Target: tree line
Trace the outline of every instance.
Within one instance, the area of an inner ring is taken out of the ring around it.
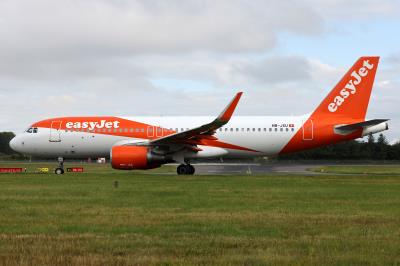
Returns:
[[[9,145],[10,140],[14,137],[15,137],[15,134],[12,132],[0,132],[0,155],[10,155],[15,154],[15,151],[12,150]]]
[[[286,159],[295,160],[400,160],[400,142],[390,145],[383,134],[380,134],[376,139],[373,135],[369,135],[366,141],[354,140],[331,145],[309,150],[307,150],[291,154],[282,155],[277,158],[281,160],[288,160]]]

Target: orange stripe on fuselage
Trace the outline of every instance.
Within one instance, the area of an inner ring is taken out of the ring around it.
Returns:
[[[200,141],[199,145],[209,146],[216,147],[224,148],[229,149],[245,151],[254,152],[259,152],[259,151],[236,145],[223,142],[216,140],[210,140],[204,139]]]
[[[176,132],[173,130],[138,122],[116,117],[60,117],[62,118],[57,118],[40,121],[32,125],[32,127],[36,127],[51,128],[53,122],[61,122],[60,129],[94,133],[114,136],[131,137],[133,138],[150,139],[150,140],[169,135]],[[151,136],[149,133],[150,129],[152,132]],[[130,132],[132,128],[133,132]]]

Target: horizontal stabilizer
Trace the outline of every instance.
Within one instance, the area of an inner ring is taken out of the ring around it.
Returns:
[[[349,131],[356,130],[361,128],[365,128],[371,126],[377,125],[384,122],[388,121],[390,119],[374,119],[370,120],[367,120],[367,121],[350,124],[337,126],[334,128],[337,130]]]

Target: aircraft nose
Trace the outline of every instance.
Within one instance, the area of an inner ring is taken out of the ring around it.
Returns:
[[[16,138],[18,137],[14,137],[14,139],[13,137],[9,143],[10,148],[15,151],[19,151],[17,149],[17,143]]]

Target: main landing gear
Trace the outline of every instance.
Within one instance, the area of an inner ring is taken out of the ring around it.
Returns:
[[[64,162],[63,157],[59,157],[58,159],[58,163],[59,163],[57,168],[55,170],[55,174],[60,175],[60,174],[64,174]]]
[[[188,164],[182,164],[177,167],[177,174],[180,175],[193,175],[195,173],[195,169],[192,165]]]

